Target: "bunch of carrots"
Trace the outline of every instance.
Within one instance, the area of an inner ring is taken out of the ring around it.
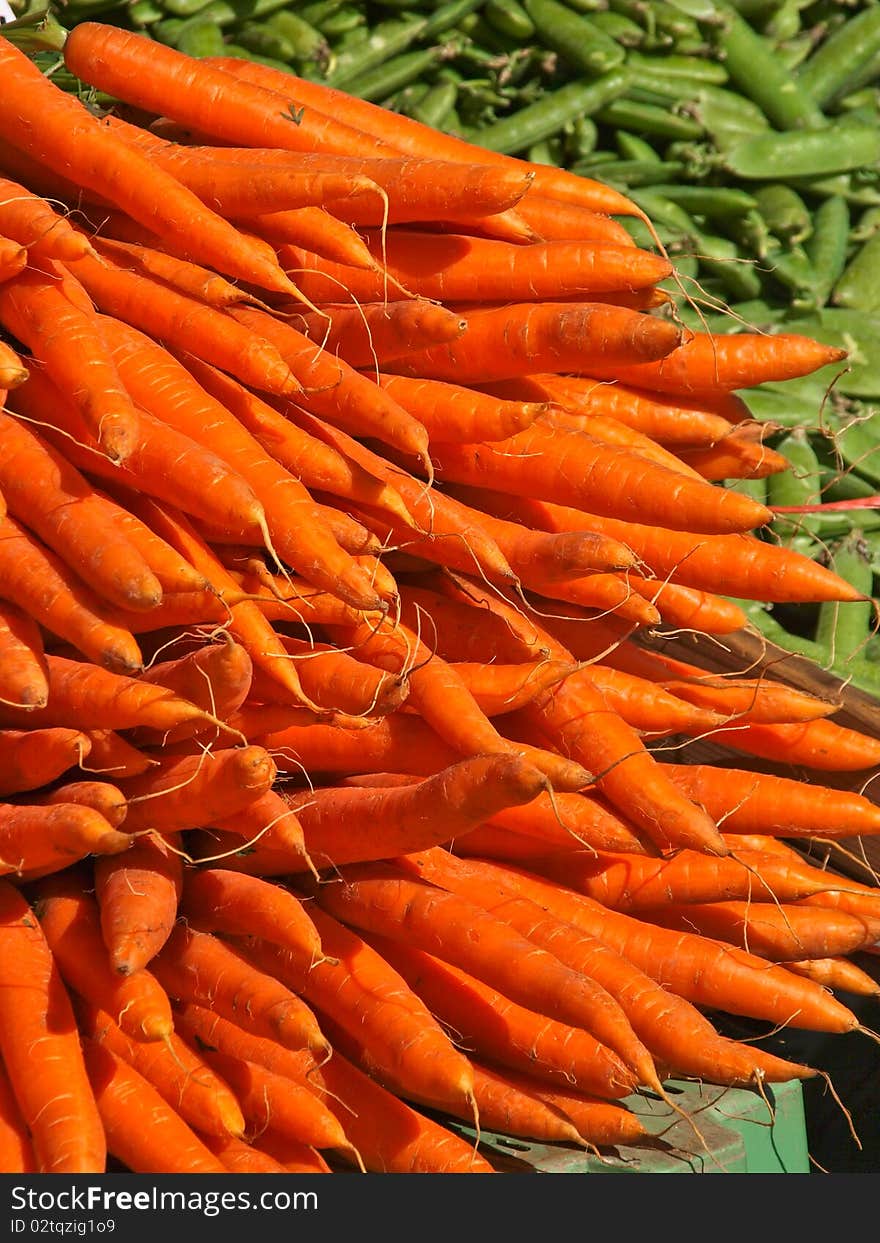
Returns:
[[[865,795],[823,784],[823,773],[869,774],[880,762],[880,741],[835,722],[836,705],[762,676],[721,677],[664,655],[652,638],[681,628],[722,637],[747,623],[732,599],[850,602],[862,597],[828,568],[756,537],[773,512],[719,481],[783,469],[736,390],[811,373],[842,355],[806,337],[685,333],[667,310],[675,270],[662,253],[637,248],[616,218],[639,209],[603,184],[480,149],[336,91],[244,61],[197,60],[118,28],[83,22],[66,39],[68,70],[120,104],[97,115],[0,37],[4,102],[0,178],[0,1159],[2,1171],[103,1172],[109,1161],[137,1173],[496,1172],[466,1127],[608,1153],[652,1142],[634,1102],[676,1076],[753,1089],[822,1072],[723,1034],[723,1014],[823,1033],[870,1035],[846,1000],[879,991],[854,958],[880,941],[880,891],[811,862],[814,843],[880,832],[880,808]],[[738,768],[688,762],[688,743],[712,734],[743,757]],[[766,760],[795,763],[803,778],[765,772]]]

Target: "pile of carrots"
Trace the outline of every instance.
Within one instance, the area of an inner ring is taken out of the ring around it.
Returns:
[[[83,22],[66,38],[66,68],[119,105],[96,114],[1,37],[0,264],[0,1169],[14,1171],[175,1173],[496,1172],[466,1127],[608,1153],[651,1142],[634,1102],[675,1076],[756,1089],[822,1072],[723,1033],[724,1014],[826,1034],[868,1034],[846,999],[879,991],[854,958],[880,941],[880,891],[810,861],[814,843],[880,832],[880,807],[822,774],[869,774],[880,762],[880,741],[834,721],[837,706],[763,676],[721,677],[664,655],[651,636],[682,628],[723,638],[746,623],[734,599],[851,602],[863,597],[828,568],[755,536],[773,512],[719,481],[782,469],[736,390],[809,374],[843,355],[806,337],[686,333],[668,312],[674,268],[662,253],[637,248],[616,218],[639,210],[604,184],[474,147],[344,94],[250,62],[196,60],[121,29]],[[711,734],[743,756],[738,769],[688,762],[688,743]],[[764,771],[772,760],[796,764],[803,779]]]

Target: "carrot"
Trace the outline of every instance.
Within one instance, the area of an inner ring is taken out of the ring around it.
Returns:
[[[880,809],[868,798],[855,792],[809,783],[775,774],[702,764],[668,765],[667,771],[671,780],[723,824],[725,832],[738,839],[741,834],[759,833],[772,836],[798,838],[870,835],[880,832]]]
[[[103,255],[115,265],[126,268],[164,283],[176,290],[218,309],[237,302],[249,300],[252,296],[214,271],[142,243],[126,241],[95,235],[92,240],[92,248],[99,256]]]
[[[121,372],[134,395],[155,414],[221,456],[252,485],[266,512],[268,531],[267,543],[293,568],[362,609],[381,607],[381,602],[357,567],[353,566],[315,510],[310,494],[296,478],[273,460],[232,414],[195,381],[183,365],[143,334],[119,324],[114,325],[113,347]]]
[[[246,746],[238,748],[224,748],[196,755],[162,757],[150,771],[118,782],[128,801],[127,831],[151,830],[164,834],[190,828],[230,815],[270,789],[276,774],[275,763],[263,747]]]
[[[87,256],[67,265],[82,283],[103,314],[101,321],[112,349],[117,336],[109,334],[110,319],[119,320],[157,339],[190,351],[231,371],[258,389],[282,394],[298,392],[299,387],[289,368],[268,342],[246,332],[223,312],[168,286],[112,262],[106,257]]]
[[[173,999],[181,1003],[190,1002],[205,1006],[246,1030],[279,1042],[286,1047],[296,1049],[306,1047],[323,1056],[329,1053],[329,1046],[309,1006],[300,996],[271,975],[259,970],[234,948],[211,934],[188,928],[184,922],[178,922],[162,949],[153,961],[153,969]]]
[[[589,784],[592,778],[585,767],[541,746],[518,746],[502,736],[481,710],[452,666],[434,654],[418,636],[399,622],[393,629],[387,626],[383,629],[365,624],[346,636],[346,641],[360,657],[391,671],[406,675],[410,689],[409,703],[437,733],[457,751],[466,756],[478,753],[517,756],[546,775],[554,789],[576,791]]]
[[[86,1002],[77,1005],[80,1028],[86,1038],[107,1049],[144,1077],[188,1124],[200,1132],[222,1137],[244,1135],[245,1122],[239,1102],[230,1087],[174,1030],[165,1041],[139,1041],[126,1034],[108,1012]]]
[[[21,417],[41,424],[41,435],[83,473],[123,485],[175,505],[194,516],[241,529],[259,531],[265,522],[265,515],[253,489],[216,454],[139,407],[137,433],[124,464],[111,464],[88,432],[73,403],[42,372],[33,371],[26,386],[17,390],[10,408]],[[172,480],[168,474],[167,465],[170,460],[178,464]]]
[[[129,975],[147,966],[168,938],[176,920],[183,883],[183,865],[173,839],[150,834],[134,839],[124,857],[97,859],[94,866],[94,883],[102,937],[112,968],[121,975]]]
[[[517,498],[515,503],[522,520],[546,530],[565,530],[584,527],[606,533],[628,545],[658,577],[688,586],[745,599],[758,599],[770,602],[821,601],[825,599],[855,600],[861,598],[857,590],[835,573],[791,549],[759,539],[745,531],[731,535],[694,534],[640,522],[625,521],[539,501]]]
[[[378,479],[366,469],[297,425],[292,419],[288,419],[230,377],[195,359],[188,359],[187,368],[202,387],[233,413],[271,456],[308,488],[326,491],[338,497],[387,510],[405,521],[409,521],[409,513],[399,495],[390,484]]]
[[[246,648],[235,640],[223,629],[211,636],[212,640],[179,657],[148,666],[140,678],[141,683],[162,687],[175,697],[194,705],[215,719],[226,720],[243,704],[250,690],[253,676],[253,662]],[[192,733],[192,725],[173,726],[165,737],[169,743]]]
[[[649,1132],[636,1113],[628,1107],[557,1084],[552,1086],[532,1076],[506,1068],[482,1066],[475,1060],[474,1065],[484,1072],[490,1072],[495,1082],[502,1086],[511,1087],[541,1101],[567,1118],[574,1126],[581,1140],[588,1144],[605,1147],[637,1145],[648,1137]],[[509,1133],[503,1125],[500,1130]],[[482,1116],[486,1116],[484,1106]]]
[[[13,280],[0,285],[0,323],[27,347],[35,362],[41,365],[61,389],[69,393],[101,450],[114,461],[124,461],[136,435],[137,413],[114,365],[97,319],[68,300],[47,271],[33,265]],[[90,366],[83,371],[82,358],[90,359]]]
[[[89,740],[83,732],[73,728],[48,727],[41,729],[0,729],[0,756],[2,760],[2,774],[0,778],[0,795],[9,795],[37,789],[56,779],[80,762],[90,751]]]
[[[769,760],[789,765],[794,764],[821,771],[834,772],[853,772],[875,767],[880,761],[880,740],[862,731],[844,726],[833,720],[821,718],[805,722],[770,724],[748,722],[726,731],[721,737],[725,746]]]
[[[578,668],[579,675],[602,695],[609,707],[614,709],[624,721],[642,733],[672,733],[701,734],[723,723],[726,718],[716,711],[689,705],[649,680],[640,678],[611,667],[597,663]]]
[[[834,992],[850,993],[854,996],[873,997],[880,995],[880,985],[870,974],[848,958],[842,957],[833,957],[789,961],[784,964],[788,970],[811,979]]]
[[[282,1166],[285,1173],[313,1175],[331,1173],[332,1169],[320,1151],[301,1142],[273,1132],[266,1131],[252,1142],[257,1150],[269,1156]]]
[[[28,259],[28,250],[18,242],[0,233],[0,283],[11,280],[16,277],[25,269]]]
[[[511,755],[477,755],[457,762],[415,786],[369,789],[334,787],[317,788],[311,795],[291,795],[288,800],[302,825],[309,854],[319,868],[354,862],[375,860],[445,842],[482,822],[501,806],[530,802],[545,786],[547,779],[529,764]]]
[[[306,111],[338,117],[359,132],[362,144],[365,136],[394,150],[413,156],[434,156],[464,164],[485,161],[496,167],[533,173],[533,193],[584,206],[593,211],[615,214],[639,214],[638,208],[623,195],[604,183],[549,166],[531,163],[485,149],[450,134],[444,134],[409,118],[390,117],[386,109],[347,93],[307,79],[282,75],[275,68],[229,58],[211,58],[207,61],[246,81],[259,83],[289,98],[294,95],[298,103],[307,105]]]
[[[134,673],[142,667],[142,656],[131,631],[103,619],[100,602],[88,587],[70,573],[64,563],[12,517],[8,516],[0,522],[0,597],[17,606],[55,635],[68,641],[95,663],[120,673]]]
[[[223,1174],[226,1169],[175,1109],[169,1105],[150,1081],[103,1044],[87,1040],[82,1050],[107,1139],[108,1152],[135,1174]]]
[[[297,404],[356,436],[372,436],[428,462],[428,438],[424,428],[386,393],[365,376],[326,349],[322,349],[292,326],[260,310],[249,307],[229,308],[228,315],[251,332],[262,335],[273,344],[297,379],[302,391],[296,395]]]
[[[458,662],[453,665],[456,673],[460,676],[482,710],[488,716],[497,716],[522,707],[538,694],[563,680],[578,668],[575,663],[548,659],[543,661],[488,665],[478,662]]]
[[[507,400],[453,382],[387,374],[381,371],[377,378],[381,387],[425,426],[432,441],[455,442],[470,442],[504,440],[525,429],[547,410],[547,402]],[[377,351],[375,359],[367,358],[355,364],[364,368],[377,365],[381,368],[389,355],[386,348]],[[346,312],[350,316],[351,327],[346,338],[346,348],[352,335],[358,331],[355,312]],[[408,302],[387,303],[392,308],[419,306],[421,300],[415,299]],[[386,304],[367,304],[362,310]],[[424,343],[412,341],[411,350]],[[465,320],[453,317],[457,324],[466,324]],[[460,333],[448,336],[447,340],[456,340]],[[339,312],[334,307],[332,314],[335,318]],[[320,324],[315,322],[315,330],[320,331]]]
[[[32,618],[14,606],[0,599],[0,707],[36,709],[45,705],[49,693],[43,640],[40,628]]]
[[[785,456],[762,442],[731,432],[725,439],[712,446],[696,448],[682,448],[677,451],[680,461],[694,469],[707,480],[760,479],[791,470],[791,463]]]
[[[206,262],[228,274],[280,292],[295,293],[283,275],[252,251],[236,229],[200,203],[196,196],[138,152],[131,149],[96,118],[72,95],[62,92],[21,52],[6,40],[1,48],[4,75],[19,101],[14,121],[11,117],[6,139],[13,145],[86,190],[112,202],[146,226],[172,237],[183,237]],[[34,131],[40,133],[40,144],[34,143]]]
[[[96,808],[62,800],[49,808],[35,798],[31,803],[0,803],[0,871],[4,874],[30,874],[34,872],[53,872],[89,855],[108,856],[127,851],[132,841]]]
[[[692,397],[749,388],[770,381],[777,382],[809,375],[825,366],[846,360],[847,350],[824,344],[806,336],[788,333],[766,334],[746,332],[714,336],[707,333],[698,332],[660,359],[612,369],[602,360],[590,365],[591,374],[598,379],[611,379],[650,391]]]
[[[687,447],[715,442],[729,433],[730,421],[710,410],[711,401],[664,400],[661,396],[614,382],[597,380],[588,377],[544,373],[487,386],[488,391],[503,399],[521,400],[527,402],[552,402],[570,414],[580,417],[584,430],[589,430],[593,416],[611,417],[668,447]]]
[[[151,756],[132,745],[122,733],[108,729],[90,729],[85,731],[90,745],[88,760],[81,760],[79,766],[81,772],[88,772],[116,778],[133,778],[149,771],[157,763]]]
[[[338,219],[322,207],[303,207],[285,211],[260,213],[246,217],[239,223],[275,247],[287,243],[305,248],[327,259],[355,267],[373,268],[374,261],[369,249],[352,226]]]
[[[308,697],[323,708],[353,716],[379,716],[396,710],[407,699],[408,689],[405,678],[374,668],[329,645],[281,637],[291,658],[296,664],[300,681]],[[264,703],[286,702],[290,697],[268,678],[258,677],[254,690],[256,698]]]
[[[857,1017],[813,982],[795,978],[782,967],[737,947],[702,936],[693,931],[677,931],[608,909],[556,882],[542,879],[526,869],[503,865],[503,883],[511,885],[517,893],[531,898],[550,912],[609,945],[674,994],[698,1006],[808,1030],[831,1032],[853,1031],[859,1026]]]
[[[226,1171],[233,1174],[283,1174],[287,1172],[282,1164],[267,1153],[263,1152],[244,1141],[231,1136],[220,1137],[203,1133],[201,1137],[206,1146],[222,1163]]]
[[[376,261],[383,263],[383,273],[348,272],[327,261],[286,246],[279,251],[279,260],[287,272],[297,269],[297,282],[305,295],[318,303],[332,301],[341,286],[357,301],[381,301],[387,280],[414,296],[449,303],[488,303],[501,299],[513,304],[570,298],[586,302],[612,291],[635,291],[655,285],[670,275],[671,265],[659,255],[635,247],[585,241],[536,242],[526,247],[495,239],[409,228],[393,229],[364,231],[365,239]]]
[[[323,1029],[329,1021],[357,1040],[360,1048],[357,1064],[391,1090],[406,1092],[416,1090],[454,1107],[464,1106],[476,1123],[473,1095],[473,1075],[467,1058],[455,1046],[429,1010],[392,967],[357,932],[346,927],[319,908],[312,913],[326,954],[333,956],[311,966],[298,955],[258,940],[251,940],[243,952],[261,969],[273,972],[315,1009]]]
[[[81,870],[68,869],[37,882],[34,909],[64,979],[77,993],[112,1015],[124,1032],[137,1040],[164,1040],[174,1028],[168,997],[154,976],[144,969],[124,977],[113,971],[101,934],[99,909],[96,900],[84,887],[85,875]]]
[[[239,839],[244,839],[240,844],[242,849],[249,849],[255,844],[283,854],[289,871],[315,871],[315,866],[307,852],[303,828],[294,810],[277,791],[270,789],[236,812],[215,817],[212,827],[220,830],[221,835],[230,834]]]
[[[75,231],[67,216],[61,214],[45,199],[15,181],[0,176],[0,232],[25,246],[30,256],[37,259],[52,258],[64,261],[88,252],[89,242]]]
[[[86,1072],[71,1002],[41,927],[25,897],[11,883],[0,880],[0,1049],[14,1097],[33,1144],[37,1173],[104,1173],[106,1157],[104,1130]],[[41,1051],[40,1074],[34,1074],[33,1051],[38,1044]]]
[[[327,350],[342,357],[350,366],[361,369],[381,366],[383,360],[402,356],[413,350],[438,343],[457,339],[465,330],[465,321],[443,306],[428,299],[414,298],[392,301],[361,302],[356,308],[337,302],[323,305],[319,312],[306,312],[293,316],[289,321],[291,325]],[[391,385],[384,385],[393,393]]]
[[[522,720],[542,738],[546,738],[564,753],[577,757],[596,774],[596,787],[620,815],[648,836],[660,850],[687,847],[722,855],[728,850],[712,818],[679,792],[647,750],[636,731],[613,710],[586,676],[576,673],[559,686],[532,701],[522,712]]]
[[[6,1173],[36,1173],[36,1160],[31,1139],[14,1096],[7,1072],[0,1062],[0,1166]]]
[[[0,390],[5,394],[8,390],[17,388],[26,381],[30,373],[19,354],[4,342],[0,340]]]
[[[678,475],[637,455],[608,446],[587,433],[575,432],[538,423],[505,441],[487,445],[436,444],[432,454],[438,479],[487,487],[525,497],[537,496],[554,504],[585,506],[623,522],[632,517],[676,530],[721,534],[748,530],[769,520],[766,507],[738,493]]]
[[[182,902],[182,913],[191,925],[205,931],[235,936],[258,936],[313,961],[322,958],[322,948],[319,934],[310,915],[310,907],[297,895],[288,891],[283,885],[270,884],[257,878],[218,869],[201,868],[187,873]]]
[[[570,653],[545,630],[533,615],[527,615],[514,607],[494,589],[489,591],[472,580],[434,574],[401,585],[402,618],[414,629],[421,611],[431,617],[434,623],[437,652],[450,662],[477,661],[488,663],[495,658],[506,663],[550,658],[571,659]],[[475,609],[479,610],[479,624],[475,625]]]
[[[488,1162],[463,1138],[415,1110],[351,1062],[335,1046],[332,1058],[319,1062],[309,1052],[287,1050],[276,1042],[253,1036],[206,1009],[188,1004],[178,1014],[179,1029],[191,1038],[259,1064],[295,1082],[310,1084],[334,1113],[371,1173],[493,1172]]]
[[[314,889],[317,903],[347,925],[409,945],[455,965],[521,1005],[586,1031],[611,1048],[645,1085],[660,1087],[649,1053],[634,1036],[627,1019],[608,993],[587,976],[570,970],[548,952],[530,944],[519,933],[474,902],[430,882],[424,871],[415,877],[409,869],[390,862],[346,867],[338,884],[329,879]]]
[[[699,670],[686,681],[669,678],[664,683],[665,688],[677,697],[697,706],[735,717],[739,721],[769,724],[795,724],[826,717],[838,710],[839,705],[769,677],[745,678],[713,678]]]
[[[517,1004],[459,968],[404,943],[368,934],[365,939],[404,980],[460,1041],[479,1058],[498,1066],[533,1074],[546,1082],[566,1084],[606,1099],[619,1099],[633,1092],[634,1076],[617,1057],[586,1031],[552,1019]]]
[[[639,917],[647,922],[660,924],[668,928],[694,931],[706,937],[737,946],[769,961],[780,962],[805,958],[844,956],[862,949],[875,939],[875,935],[860,918],[845,911],[816,907],[803,907],[795,903],[754,900],[730,900],[725,901],[679,904],[639,908]]]

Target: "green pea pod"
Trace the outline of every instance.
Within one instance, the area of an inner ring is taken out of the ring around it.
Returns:
[[[591,20],[594,27],[601,31],[625,49],[642,47],[645,43],[646,33],[643,27],[622,14],[609,10],[601,12],[597,12],[591,15]]]
[[[596,119],[601,124],[629,129],[642,134],[651,134],[658,138],[690,140],[699,138],[703,133],[703,128],[698,122],[688,117],[675,114],[666,107],[640,102],[627,95],[615,97],[596,111]]]
[[[816,641],[830,652],[832,659],[831,668],[845,678],[849,660],[862,653],[876,622],[877,605],[872,599],[874,575],[868,550],[861,532],[852,531],[832,549],[828,567],[866,597],[861,601],[827,602],[819,605],[815,635]]]
[[[425,16],[408,14],[401,18],[389,18],[372,27],[367,39],[360,45],[337,55],[334,70],[327,77],[328,85],[348,91],[348,84],[369,71],[383,64],[392,57],[408,49],[415,40],[423,35],[427,22]]]
[[[433,128],[443,129],[456,104],[458,96],[458,86],[451,82],[441,82],[428,88],[426,93],[416,103],[409,113],[413,118]]]
[[[692,103],[692,111],[711,140],[716,151],[724,153],[751,135],[770,132],[770,123],[757,106],[743,96],[737,96],[731,91],[727,91],[723,99],[718,93],[711,95],[704,91]],[[742,105],[750,106],[750,111]]]
[[[268,18],[266,24],[271,30],[286,39],[292,50],[293,58],[297,60],[312,60],[328,63],[330,56],[330,48],[326,37],[313,25],[303,20],[296,12],[288,8],[279,11]]]
[[[291,66],[286,62],[272,57],[262,56],[235,42],[229,41],[224,44],[224,55],[230,57],[252,61],[258,64],[263,64],[271,68],[289,73],[293,73]]]
[[[731,239],[715,236],[701,231],[693,234],[693,243],[701,270],[714,276],[725,291],[726,297],[738,300],[753,299],[761,294],[763,286],[762,277],[753,260],[743,254]]]
[[[724,218],[741,215],[756,208],[756,201],[753,195],[736,187],[692,184],[683,183],[655,184],[655,191],[694,214],[712,219]],[[662,168],[668,168],[669,164],[662,164]]]
[[[335,43],[339,38],[359,28],[367,29],[366,16],[364,12],[353,5],[346,4],[335,8],[329,12],[311,19],[312,23],[330,40]],[[299,16],[305,16],[302,11]]]
[[[848,238],[849,243],[857,245],[862,242],[866,241],[880,230],[880,207],[874,206],[865,209],[859,213],[858,218],[854,225],[850,228]]]
[[[806,91],[819,107],[825,108],[841,94],[845,94],[854,77],[880,53],[880,6],[870,5],[852,16],[843,24],[821,41],[815,51],[799,66],[796,75],[799,86]]]
[[[706,84],[723,85],[730,79],[723,62],[703,57],[677,55],[673,53],[662,56],[633,51],[628,54],[628,62],[635,68],[672,78],[683,78],[689,81],[698,81]]]
[[[163,8],[168,15],[179,17],[191,17],[205,7],[207,0],[163,0]]]
[[[767,481],[767,495],[769,507],[811,505],[822,502],[822,484],[820,463],[809,436],[803,428],[796,428],[774,443],[774,448],[790,462],[790,469],[770,476]],[[816,534],[822,524],[817,516],[806,514],[776,515],[772,525],[773,534],[785,542],[797,534]]]
[[[661,163],[661,157],[655,146],[639,135],[633,134],[625,130],[619,130],[615,135],[615,142],[623,160],[645,163]]]
[[[186,21],[177,36],[174,45],[178,51],[192,57],[221,56],[225,54],[225,43],[221,29],[210,17],[203,17],[196,15]]]
[[[846,265],[833,287],[831,301],[837,306],[870,312],[880,311],[880,265],[880,231],[862,243]]]
[[[348,7],[345,0],[313,0],[313,2],[298,7],[297,12],[300,18],[317,28],[321,28],[321,23],[344,7]]]
[[[436,63],[439,53],[438,48],[431,47],[402,53],[369,71],[349,80],[346,87],[347,92],[369,102],[383,102],[395,92],[416,80]]]
[[[802,656],[820,668],[827,669],[830,664],[829,653],[812,639],[792,633],[783,626],[776,616],[759,603],[733,598],[734,602],[746,611],[749,621],[764,637],[767,641],[793,654]]]
[[[776,128],[785,131],[824,126],[825,118],[820,108],[799,85],[793,74],[776,55],[772,42],[762,37],[741,14],[726,5],[718,5],[725,18],[725,26],[719,44],[730,79],[741,92],[757,104]]]
[[[523,0],[525,9],[543,45],[555,51],[574,69],[586,74],[602,75],[622,65],[626,54],[622,46],[593,23],[590,17],[575,13],[558,0]]]
[[[774,132],[747,137],[726,150],[723,157],[724,165],[729,173],[747,180],[783,180],[788,182],[795,178],[819,178],[876,164],[880,158],[880,127],[838,122],[821,130]]]
[[[530,39],[535,33],[535,25],[525,8],[516,0],[487,0],[482,9],[486,22],[501,33],[515,39]]]
[[[244,22],[235,29],[235,38],[239,44],[260,55],[292,63],[297,58],[294,46],[283,34],[272,28],[268,20],[264,22]],[[222,35],[216,27],[219,38],[222,46]],[[213,55],[222,55],[222,51],[209,53]],[[183,51],[178,40],[178,49]]]
[[[820,307],[826,304],[834,287],[844,272],[847,260],[850,218],[849,206],[841,196],[831,196],[820,203],[813,213],[813,232],[804,245],[813,271],[812,305]]]
[[[469,139],[491,150],[509,154],[517,154],[533,144],[558,132],[564,125],[582,115],[593,116],[605,105],[622,94],[631,85],[628,70],[621,67],[595,79],[577,79],[543,95],[538,101],[495,123],[470,132]]]
[[[682,172],[684,166],[680,163],[658,160],[654,161],[636,160],[619,160],[613,157],[603,165],[603,176],[617,184],[630,187],[649,186],[664,182]]]
[[[596,123],[589,116],[581,116],[575,118],[569,125],[564,133],[562,148],[560,154],[563,159],[569,162],[573,162],[586,156],[596,149],[599,133]]]
[[[772,182],[757,188],[754,193],[757,207],[774,236],[787,243],[800,243],[811,235],[813,227],[812,215],[802,197],[791,187],[784,183]]]
[[[165,15],[165,10],[152,0],[134,0],[134,3],[130,4],[128,10],[128,17],[134,29],[144,29],[163,19]]]

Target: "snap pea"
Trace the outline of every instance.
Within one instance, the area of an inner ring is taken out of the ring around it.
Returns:
[[[722,62],[704,57],[678,55],[674,53],[660,56],[632,50],[628,56],[629,62],[634,68],[663,75],[668,78],[684,78],[689,81],[697,81],[708,84],[723,85],[729,80],[729,73]]]
[[[875,206],[866,208],[859,213],[857,221],[849,230],[848,241],[855,245],[867,239],[880,231],[880,207]]]
[[[366,17],[363,11],[353,5],[345,4],[334,8],[326,14],[309,19],[327,38],[334,40],[358,28],[366,29]]]
[[[445,126],[448,118],[455,107],[458,96],[458,86],[452,82],[440,82],[428,88],[416,102],[409,114],[415,119],[434,128],[441,129]]]
[[[517,0],[487,0],[482,9],[486,22],[501,33],[515,39],[530,39],[536,32],[535,24],[522,4]]]
[[[818,205],[813,214],[813,232],[804,245],[813,270],[812,305],[824,306],[846,267],[850,229],[850,207],[841,196],[829,196]]]
[[[322,22],[346,6],[345,0],[314,0],[314,2],[297,7],[297,13],[301,19],[318,28],[322,28]]]
[[[838,122],[820,130],[776,132],[751,136],[729,148],[724,154],[724,164],[728,172],[748,180],[789,180],[800,177],[821,177],[873,165],[880,159],[880,127]]]
[[[675,162],[656,160],[620,160],[613,157],[603,164],[603,177],[627,187],[648,186],[660,184],[675,176],[682,171],[684,165]]]
[[[284,61],[293,61],[298,58],[294,46],[285,35],[273,29],[268,22],[260,23],[247,21],[237,27],[235,34],[236,41],[242,46],[260,55],[271,57]],[[221,49],[223,41],[219,28],[215,26]],[[179,38],[177,44],[179,50],[184,50]],[[222,55],[222,51],[207,53],[211,55]]]
[[[823,126],[826,121],[821,109],[798,83],[794,75],[775,54],[772,43],[752,28],[742,15],[725,5],[719,5],[720,11],[725,18],[724,31],[718,42],[730,79],[742,93],[758,105],[774,126],[784,131]]]
[[[280,10],[266,19],[266,27],[285,39],[291,48],[293,59],[300,61],[316,61],[320,64],[328,65],[330,57],[330,46],[324,34],[313,25],[307,22],[297,13],[290,8]]]
[[[880,278],[880,231],[862,243],[847,264],[834,285],[831,300],[835,305],[869,312],[880,310]]]
[[[880,52],[880,6],[874,4],[850,17],[846,22],[820,42],[816,49],[799,67],[796,73],[797,82],[820,107],[826,107],[840,94],[845,94],[849,84],[865,65],[869,65]]]
[[[635,161],[641,163],[661,163],[661,157],[654,146],[642,137],[625,130],[618,130],[615,136],[615,141],[622,159]]]
[[[782,242],[794,244],[804,241],[812,232],[813,226],[812,215],[803,199],[796,190],[784,183],[772,182],[757,187],[754,192],[757,208],[763,217],[771,233]]]
[[[586,156],[595,151],[599,135],[597,125],[590,116],[578,116],[565,127],[563,145],[565,157],[572,161]]]
[[[137,29],[148,27],[164,18],[165,10],[152,0],[135,0],[128,8],[128,17],[133,26]]]
[[[162,8],[167,15],[184,18],[193,16],[201,9],[205,7],[207,0],[163,0]]]
[[[625,49],[636,48],[644,45],[646,34],[644,28],[623,14],[608,10],[591,14],[591,21],[593,26],[601,31]]]
[[[756,201],[753,195],[736,187],[726,186],[700,185],[683,183],[660,183],[655,185],[656,192],[663,195],[692,213],[712,219],[741,215],[756,208]]]
[[[178,33],[174,45],[178,51],[193,57],[222,56],[225,52],[225,43],[221,29],[210,17],[202,17],[197,14],[186,21]]]
[[[650,134],[659,138],[680,139],[696,139],[702,135],[703,129],[699,122],[685,116],[678,115],[661,106],[642,102],[630,97],[628,92],[614,98],[596,110],[596,119],[602,124],[630,129],[643,134]]]
[[[415,81],[435,63],[440,51],[434,47],[405,52],[390,58],[384,63],[348,81],[346,91],[370,102],[380,102],[386,100],[395,92]]]
[[[390,18],[373,26],[363,43],[339,53],[336,58],[334,70],[326,76],[329,86],[348,89],[348,83],[408,48],[425,30],[427,19],[421,15],[408,14],[402,18]]]
[[[287,62],[255,53],[242,45],[232,41],[226,41],[224,45],[223,53],[225,56],[252,61],[259,64],[263,64],[271,68],[289,73],[293,72],[290,66]]]
[[[803,428],[796,428],[774,442],[774,448],[789,461],[791,469],[771,475],[767,481],[767,496],[770,507],[810,505],[820,503],[822,498],[822,484],[820,463],[809,435]],[[821,526],[818,516],[809,514],[779,515],[774,518],[772,526],[774,536],[786,541],[800,534],[816,534]]]
[[[630,84],[629,73],[621,67],[597,78],[577,79],[543,95],[538,101],[495,123],[470,132],[467,137],[489,149],[508,154],[517,154],[537,142],[554,134],[564,125],[582,115],[593,116],[604,105],[623,93]]]
[[[612,37],[593,24],[590,17],[575,13],[557,0],[523,0],[525,10],[544,46],[554,50],[575,69],[587,74],[600,75],[620,66],[625,58],[625,49]]]
[[[754,602],[733,598],[747,613],[749,620],[769,642],[794,654],[802,656],[821,668],[829,668],[829,654],[822,646],[806,636],[790,633],[767,608]]]
[[[691,105],[691,111],[700,122],[706,135],[710,138],[715,151],[722,153],[748,136],[756,133],[769,132],[771,124],[758,107],[744,97],[735,97],[740,101],[735,106],[730,99],[701,92]],[[744,108],[742,104],[751,105],[751,110]]]
[[[828,567],[867,598],[861,601],[829,602],[819,605],[815,633],[815,640],[830,652],[832,669],[844,677],[852,657],[862,652],[872,632],[876,618],[876,606],[872,598],[874,577],[870,558],[861,533],[854,531],[847,535],[832,549]]]

